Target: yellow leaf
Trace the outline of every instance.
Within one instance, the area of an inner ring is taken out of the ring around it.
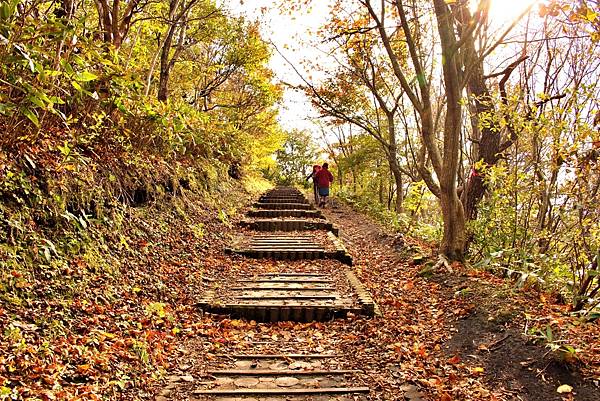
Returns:
[[[77,365],[77,371],[80,373],[85,373],[90,370],[91,366],[92,365],[87,364]]]
[[[556,389],[557,393],[568,393],[572,392],[573,389],[572,386],[565,384],[564,384],[560,386]]]

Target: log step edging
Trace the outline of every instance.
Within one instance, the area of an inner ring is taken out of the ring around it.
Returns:
[[[351,266],[353,265],[353,261],[352,257],[347,250],[345,246],[341,240],[337,235],[330,231],[328,233],[328,237],[333,243],[335,247],[336,259],[341,261],[341,262]]]
[[[199,304],[196,305],[205,312],[223,315],[229,315],[235,318],[243,318],[260,322],[275,322],[282,321],[311,322],[315,321],[319,322],[328,321],[335,318],[346,318],[349,312],[355,315],[361,314],[362,308],[339,304],[327,305],[322,304],[316,305],[308,305],[288,304],[282,305],[265,303],[245,304],[235,303],[219,304],[215,303],[209,304]]]
[[[347,269],[346,268],[345,274],[349,282],[356,292],[364,315],[371,316],[375,316],[376,305],[373,299],[363,285],[358,279],[354,273]]]
[[[236,249],[227,247],[224,250],[226,254],[236,254],[256,259],[269,258],[279,260],[305,260],[328,259],[332,259],[337,260],[352,267],[352,258],[349,254],[338,251],[331,251],[303,249],[292,248],[286,249],[282,249],[263,247],[256,249],[251,248],[247,249]]]

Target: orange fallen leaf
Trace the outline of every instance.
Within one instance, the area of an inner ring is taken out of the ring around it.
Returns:
[[[461,360],[461,358],[457,355],[455,355],[455,356],[447,360],[447,362],[454,365],[459,363]]]

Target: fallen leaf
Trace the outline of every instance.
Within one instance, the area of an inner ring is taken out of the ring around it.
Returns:
[[[457,355],[455,355],[455,356],[449,359],[448,360],[447,362],[454,365],[459,363],[461,360],[461,358]]]
[[[564,393],[568,393],[572,392],[573,388],[572,386],[565,384],[563,384],[558,387],[556,391],[559,393],[563,394]]]

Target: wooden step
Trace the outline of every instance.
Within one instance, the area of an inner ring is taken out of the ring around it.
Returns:
[[[263,273],[258,276],[288,276],[293,277],[297,276],[302,277],[321,277],[325,276],[321,273],[309,273],[299,272],[295,273],[291,272],[275,272],[271,273]]]
[[[318,230],[324,230],[333,232],[336,236],[340,233],[338,227],[327,221],[318,221],[303,219],[294,219],[290,218],[285,220],[279,219],[244,220],[240,222],[241,225],[257,231],[268,231],[272,232],[279,231],[295,231]]]
[[[270,258],[278,260],[305,260],[328,259],[333,259],[338,260],[347,265],[352,265],[352,257],[346,253],[338,250],[334,251],[327,251],[310,249],[292,248],[281,249],[273,247],[262,246],[255,248],[251,246],[245,249],[227,248],[224,249],[225,253],[232,254],[236,254],[252,258]]]
[[[289,278],[283,278],[279,279],[275,278],[261,278],[257,279],[240,279],[235,282],[242,283],[324,283],[333,284],[333,281],[329,279],[313,278],[301,278],[297,279]]]
[[[232,358],[237,359],[300,359],[321,359],[341,357],[337,354],[236,354],[231,356]]]
[[[249,395],[307,395],[330,394],[342,394],[365,393],[369,393],[369,387],[335,387],[333,388],[298,388],[276,389],[248,389],[244,388],[215,390],[197,390],[193,391],[193,394],[198,395],[213,395],[217,396],[228,395],[238,396]]]
[[[234,298],[237,299],[290,299],[288,300],[305,299],[309,300],[312,299],[336,299],[339,297],[336,295],[293,295],[289,294],[287,295],[241,295]]]
[[[208,370],[206,374],[217,376],[324,376],[341,375],[363,373],[359,370],[284,370],[262,369],[251,369],[237,370],[234,369],[230,370]]]
[[[313,218],[324,219],[321,211],[315,210],[308,210],[286,209],[273,210],[265,209],[254,209],[247,212],[248,217],[267,218],[284,217],[307,218]]]
[[[236,318],[243,318],[260,322],[294,321],[299,322],[327,321],[333,318],[345,318],[350,312],[356,315],[362,313],[362,308],[338,303],[327,304],[319,303],[314,300],[309,303],[301,304],[302,300],[296,300],[283,304],[278,304],[270,302],[252,303],[241,303],[213,304],[210,302],[202,302],[198,304],[199,308],[206,312],[224,315],[230,315]]]
[[[301,196],[295,197],[289,196],[285,196],[287,197],[263,197],[259,198],[259,203],[294,203],[309,204],[309,201],[305,198]]]
[[[290,210],[288,209],[305,210],[314,210],[314,208],[311,204],[299,203],[272,203],[258,202],[254,204],[254,208],[263,209],[267,209],[274,210],[285,209]]]
[[[251,238],[264,239],[296,239],[309,240],[314,241],[314,236],[312,235],[284,235],[260,234],[256,234]]]
[[[229,290],[238,291],[333,291],[336,289],[333,287],[282,287],[270,286],[266,287],[254,286],[250,286],[246,287],[233,287]]]

